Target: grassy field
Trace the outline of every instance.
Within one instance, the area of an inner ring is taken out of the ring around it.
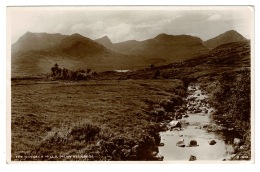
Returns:
[[[251,126],[250,99],[250,42],[238,42],[221,46],[198,58],[179,63],[175,63],[162,66],[124,73],[107,71],[93,76],[89,80],[80,82],[74,81],[56,81],[46,80],[46,76],[41,78],[13,78],[11,87],[12,99],[11,106],[12,160],[157,160],[161,159],[157,154],[160,141],[159,133],[162,129],[159,124],[174,117],[175,110],[181,107],[186,102],[180,101],[186,97],[186,89],[189,84],[194,83],[200,84],[205,91],[209,93],[210,98],[209,102],[217,111],[218,116],[223,117],[223,121],[231,118],[235,125],[231,127],[242,135],[249,148],[251,139],[250,130]]]
[[[19,81],[12,81],[12,114],[11,118],[12,134],[12,160],[153,160],[157,151],[157,145],[160,143],[158,118],[150,113],[154,110],[160,108],[160,101],[169,99],[175,94],[179,94],[186,91],[181,80],[95,80],[76,82],[54,81],[43,81],[21,80]],[[76,155],[85,155],[85,157],[70,157]]]

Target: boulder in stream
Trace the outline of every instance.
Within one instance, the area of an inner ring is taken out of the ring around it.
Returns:
[[[203,110],[205,111],[203,112],[207,114],[208,112],[208,110]]]
[[[209,143],[209,145],[215,145],[217,142],[215,140],[211,140]]]
[[[242,144],[242,140],[238,138],[234,138],[233,144],[236,146],[240,146]]]
[[[184,139],[182,139],[182,140],[177,142],[176,145],[176,146],[181,147],[185,147]]]
[[[159,146],[164,146],[164,143],[160,143]]]
[[[175,128],[181,128],[181,123],[178,121],[171,121],[170,123],[170,127]]]
[[[179,115],[176,115],[176,121],[178,119],[182,119],[182,115],[181,114],[177,114]]]
[[[155,158],[160,161],[163,161],[164,157],[165,156],[163,156],[158,153]]]
[[[184,117],[185,118],[189,117],[190,116],[186,114],[182,116]]]
[[[198,145],[196,140],[191,140],[189,144],[190,147],[200,146]]]
[[[196,160],[196,156],[192,155],[190,155],[189,161],[195,161]]]
[[[201,109],[197,109],[193,112],[196,113],[201,113],[203,111]]]

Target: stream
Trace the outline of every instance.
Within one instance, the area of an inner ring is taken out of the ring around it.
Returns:
[[[182,119],[178,119],[173,121],[169,124],[169,130],[160,133],[162,145],[159,148],[159,154],[163,156],[165,161],[174,161],[178,160],[183,161],[189,161],[192,156],[193,160],[204,161],[216,160],[219,161],[226,160],[230,159],[234,151],[232,145],[224,141],[225,139],[220,135],[214,132],[208,132],[207,127],[212,124],[210,116],[213,113],[214,109],[210,107],[206,100],[208,96],[200,90],[199,86],[195,85],[188,86],[188,88],[187,105],[187,111],[182,115]],[[179,122],[182,126],[171,126],[174,125]],[[181,142],[181,146],[176,144],[177,142]],[[193,140],[192,143],[189,141]]]

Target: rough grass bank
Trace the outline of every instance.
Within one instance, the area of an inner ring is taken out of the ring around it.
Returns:
[[[28,81],[20,80],[12,81],[12,114],[11,118],[12,134],[12,160],[80,160],[160,160],[163,158],[157,155],[160,142],[159,130],[161,130],[159,122],[173,116],[167,115],[171,110],[167,108],[167,101],[172,104],[181,105],[181,99],[177,96],[184,96],[186,90],[182,80],[107,80],[99,81],[95,80],[78,82],[50,81],[46,82],[40,81]],[[156,113],[159,108],[162,113]]]

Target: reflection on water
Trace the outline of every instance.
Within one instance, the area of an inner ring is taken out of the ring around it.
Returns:
[[[116,72],[125,73],[129,71],[130,70],[113,70]]]
[[[180,129],[180,131],[176,130],[163,132],[160,133],[161,137],[161,141],[165,145],[159,148],[159,153],[164,157],[164,161],[179,160],[188,161],[191,155],[196,156],[196,160],[218,160],[229,159],[231,154],[234,152],[232,145],[225,143],[224,139],[219,135],[213,132],[209,132],[202,126],[206,126],[211,123],[210,119],[211,109],[206,103],[201,103],[201,101],[208,97],[202,94],[201,90],[197,86],[192,88],[189,87],[190,94],[187,98],[188,102],[187,106],[191,107],[191,106],[195,107],[199,105],[198,109],[207,109],[207,111],[198,113],[194,113],[193,111],[189,111],[185,114],[189,114],[189,117],[184,119],[190,124]],[[185,147],[180,147],[176,146],[176,142],[180,141],[180,140],[184,139]],[[198,145],[194,147],[187,147],[191,140],[196,140]],[[208,144],[211,140],[215,140],[216,144],[212,145]]]

